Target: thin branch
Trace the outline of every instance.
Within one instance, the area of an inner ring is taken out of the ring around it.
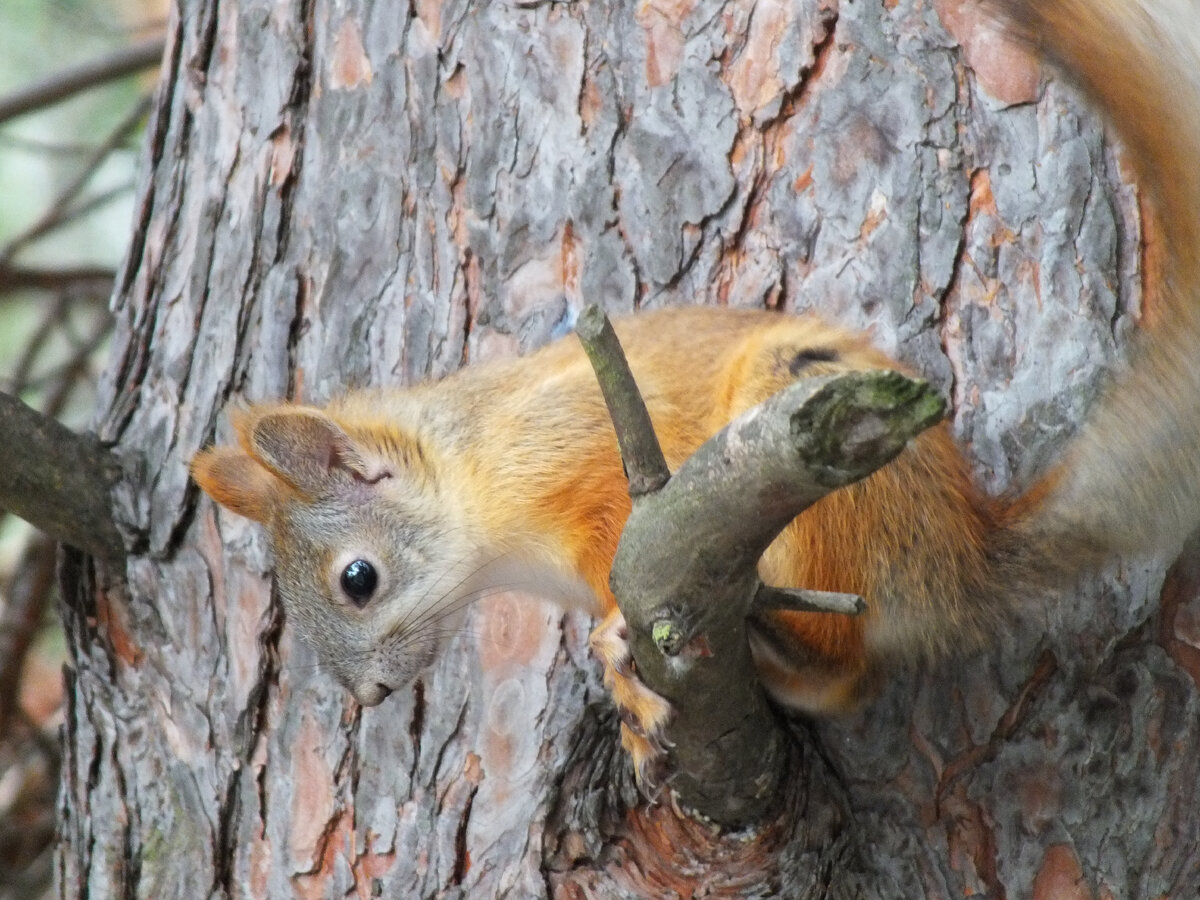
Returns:
[[[8,586],[5,603],[0,606],[0,735],[10,734],[11,721],[18,707],[23,664],[39,628],[55,581],[56,561],[56,546],[52,539],[36,535],[28,544]]]
[[[104,193],[88,201],[76,210],[71,210],[71,205],[110,154],[125,141],[149,111],[151,100],[150,96],[144,96],[124,117],[84,163],[79,172],[62,190],[39,220],[0,249],[0,263],[9,263],[19,250],[36,239],[76,217],[106,202],[128,189],[124,186]]]
[[[126,46],[109,55],[54,74],[44,80],[17,90],[5,97],[0,97],[0,124],[18,116],[50,106],[81,92],[159,65],[163,55],[165,44],[163,37],[155,37]]]
[[[616,430],[631,496],[636,497],[656,491],[668,480],[670,474],[647,410],[610,320],[600,307],[590,304],[579,316],[575,330],[594,369]]]
[[[66,291],[53,296],[51,303],[44,308],[38,326],[24,345],[22,352],[7,378],[0,378],[0,389],[14,395],[21,395],[30,390],[49,394],[40,411],[57,419],[62,406],[81,378],[88,377],[91,358],[111,333],[114,321],[106,308],[96,308],[90,317],[91,327],[85,335],[75,334],[71,313],[79,310],[87,294],[73,296]],[[33,373],[53,336],[61,333],[72,347],[69,359],[34,379]]]
[[[798,612],[824,612],[848,615],[859,615],[866,611],[867,606],[864,599],[859,595],[794,588],[760,585],[752,603],[755,612],[766,612],[774,610]]]
[[[10,148],[15,151],[44,157],[48,156],[66,158],[83,158],[94,154],[98,146],[95,142],[75,142],[64,140],[41,139],[24,135],[0,132],[0,147]]]
[[[85,198],[82,202],[72,205],[65,203],[60,206],[56,200],[55,205],[43,217],[40,221],[0,251],[0,259],[7,260],[11,259],[19,249],[46,234],[67,226],[83,218],[92,212],[131,192],[134,185],[133,180],[114,186],[98,194]],[[89,179],[94,170],[86,174]]]
[[[55,371],[56,383],[50,386],[43,401],[42,410],[45,415],[57,418],[66,406],[67,402],[82,383],[94,384],[95,379],[91,372],[90,364],[96,352],[108,338],[112,331],[113,319],[107,313],[95,323],[90,334],[83,338],[73,337],[73,352],[68,360]]]
[[[0,392],[0,507],[22,518],[63,543],[73,545],[94,556],[117,560],[125,558],[125,544],[114,521],[112,493],[120,478],[120,467],[114,456],[92,436],[76,434],[54,420],[30,408],[16,398]]]
[[[112,331],[113,320],[108,316],[98,317],[89,335],[82,338],[72,337],[73,349],[68,359],[54,368],[43,378],[39,378],[37,389],[43,396],[41,407],[42,414],[58,419],[70,400],[81,386],[94,386],[96,380],[92,368],[96,352],[107,340]]]
[[[86,265],[49,268],[10,266],[0,263],[0,293],[10,293],[20,290],[35,289],[59,291],[69,289],[82,289],[107,296],[110,292],[116,274],[111,267]]]
[[[6,389],[14,395],[21,395],[27,388],[30,377],[37,360],[55,332],[61,325],[62,320],[65,315],[68,301],[64,295],[54,297],[51,305],[45,309],[37,328],[26,342],[21,356],[13,367]]]

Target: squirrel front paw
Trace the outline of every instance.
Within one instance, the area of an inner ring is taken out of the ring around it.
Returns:
[[[628,641],[628,627],[620,610],[614,608],[591,633],[589,643],[593,653],[602,662],[604,683],[612,695],[621,720],[621,743],[632,759],[638,784],[644,790],[652,793],[658,784],[669,746],[664,735],[664,729],[673,714],[670,703],[645,685],[638,676]]]

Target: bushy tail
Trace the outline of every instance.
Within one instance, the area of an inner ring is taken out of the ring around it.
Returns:
[[[1072,569],[1093,565],[1111,554],[1176,550],[1200,522],[1200,0],[1017,0],[1003,6],[1004,13],[1051,59],[1077,80],[1107,116],[1127,148],[1140,187],[1149,194],[1164,252],[1164,288],[1150,296],[1149,325],[1135,349],[1126,371],[1119,372],[1086,426],[1049,477],[1014,507],[1013,537],[1040,549],[1057,567]]]

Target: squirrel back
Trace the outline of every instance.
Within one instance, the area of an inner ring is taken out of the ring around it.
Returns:
[[[1014,501],[981,494],[945,424],[928,430],[885,469],[820,501],[794,521],[766,553],[760,569],[768,583],[864,594],[870,609],[862,618],[812,613],[777,613],[752,622],[752,651],[766,686],[779,701],[814,712],[846,708],[888,662],[977,645],[1009,608],[1009,598],[1063,579],[1119,553],[1171,550],[1200,522],[1200,149],[1200,16],[1193,0],[1020,0],[1003,11],[1084,86],[1126,143],[1135,172],[1152,200],[1165,266],[1146,333],[1085,426],[1050,473]],[[442,381],[406,389],[355,392],[323,409],[283,404],[254,406],[234,420],[239,446],[210,448],[193,460],[193,477],[215,501],[265,524],[272,535],[280,593],[291,622],[359,701],[376,704],[427,664],[467,603],[489,590],[521,586],[616,613],[606,577],[630,504],[612,430],[595,378],[573,336],[519,360],[472,366]],[[809,317],[693,307],[642,314],[616,324],[672,467],[728,421],[797,377],[866,368],[904,369],[858,336]]]

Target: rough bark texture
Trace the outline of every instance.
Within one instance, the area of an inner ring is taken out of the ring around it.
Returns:
[[[154,109],[131,255],[117,289],[118,330],[96,425],[138,478],[120,500],[120,519],[147,543],[120,572],[69,554],[65,615],[73,654],[58,877],[65,896],[543,896],[699,890],[711,869],[764,895],[1179,897],[1197,889],[1199,611],[1194,561],[1176,565],[1160,601],[1163,567],[1128,564],[1062,598],[1030,598],[1027,616],[993,651],[927,672],[898,672],[866,714],[815,728],[824,758],[799,745],[796,763],[817,773],[783,829],[812,831],[824,844],[775,864],[736,856],[735,840],[647,881],[656,841],[693,848],[677,825],[624,814],[630,791],[586,774],[617,769],[612,722],[584,647],[587,622],[510,595],[477,608],[471,627],[416,689],[360,712],[291,638],[270,595],[269,554],[257,528],[200,500],[185,473],[190,455],[226,428],[221,412],[238,398],[293,397],[318,402],[343,389],[441,375],[466,362],[516,352],[562,331],[585,300],[615,312],[670,303],[716,302],[809,309],[864,329],[946,391],[982,482],[995,491],[1025,481],[1072,431],[1140,308],[1142,248],[1137,202],[1097,124],[1066,90],[984,26],[969,3],[756,2],[295,2],[183,0],[169,26],[165,86]]]

